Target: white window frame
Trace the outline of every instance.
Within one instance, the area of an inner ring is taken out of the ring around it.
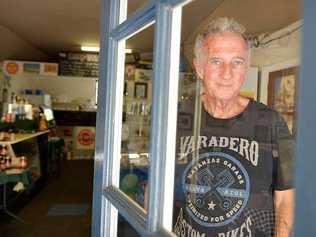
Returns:
[[[171,232],[171,221],[172,206],[173,180],[174,168],[175,135],[176,101],[178,77],[178,62],[179,44],[171,45],[171,42],[179,41],[181,17],[181,9],[183,5],[190,2],[190,0],[154,0],[142,9],[136,12],[126,20],[126,0],[102,0],[100,69],[99,92],[97,115],[97,134],[95,160],[93,211],[92,232],[92,237],[116,237],[117,231],[117,209],[142,236],[174,236]],[[153,89],[153,102],[150,159],[150,192],[148,214],[128,199],[118,188],[119,161],[120,149],[123,82],[124,48],[124,39],[155,22],[155,67]],[[314,12],[316,5],[315,0],[304,0],[304,23],[302,68],[299,83],[298,107],[297,163],[296,178],[297,200],[296,205],[295,236],[312,236],[316,231],[316,226],[313,218],[316,214],[314,199],[316,195],[315,184],[310,180],[316,180],[316,159],[313,159],[315,151],[316,131],[315,121],[316,113],[316,95],[315,90],[316,86],[314,53],[316,38],[314,23],[316,19]],[[168,184],[165,177],[169,177]]]

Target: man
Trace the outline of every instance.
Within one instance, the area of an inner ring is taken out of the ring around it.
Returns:
[[[195,46],[195,53],[194,64],[198,78],[202,81],[204,92],[202,96],[203,106],[201,118],[201,127],[199,136],[180,134],[178,162],[188,159],[188,163],[180,165],[176,170],[183,175],[176,175],[176,182],[180,178],[183,198],[179,197],[179,191],[176,191],[176,211],[174,231],[178,236],[185,237],[197,236],[202,237],[214,236],[221,237],[276,237],[289,237],[292,229],[294,202],[294,196],[292,175],[293,157],[293,140],[285,122],[277,112],[260,103],[240,95],[240,89],[245,80],[250,60],[250,46],[245,36],[243,27],[234,20],[226,18],[218,18],[209,24],[207,28],[197,38]]]

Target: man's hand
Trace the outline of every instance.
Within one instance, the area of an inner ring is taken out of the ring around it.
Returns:
[[[274,203],[275,205],[275,213],[276,217],[275,226],[275,237],[290,237],[291,235],[293,225],[294,213],[295,197],[295,193],[294,189],[288,189],[290,190],[279,191],[275,191]]]

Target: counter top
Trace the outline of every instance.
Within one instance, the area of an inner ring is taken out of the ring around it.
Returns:
[[[0,141],[0,145],[9,145],[21,142],[22,141],[26,140],[39,136],[43,134],[45,134],[49,132],[48,130],[44,130],[46,131],[42,131],[34,133],[17,134],[15,134],[15,139],[11,141]]]

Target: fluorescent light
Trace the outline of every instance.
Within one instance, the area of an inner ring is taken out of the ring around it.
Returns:
[[[126,48],[125,51],[126,54],[130,54],[134,51],[132,49]]]
[[[136,159],[140,157],[139,154],[135,153],[132,153],[128,154],[129,158],[132,159]]]
[[[97,46],[81,46],[81,50],[83,51],[92,52],[99,52],[99,49],[101,49]]]
[[[81,50],[83,51],[92,52],[99,52],[100,48],[97,46],[81,46]],[[133,52],[133,50],[128,48],[126,48],[125,51],[126,54],[129,54]]]

